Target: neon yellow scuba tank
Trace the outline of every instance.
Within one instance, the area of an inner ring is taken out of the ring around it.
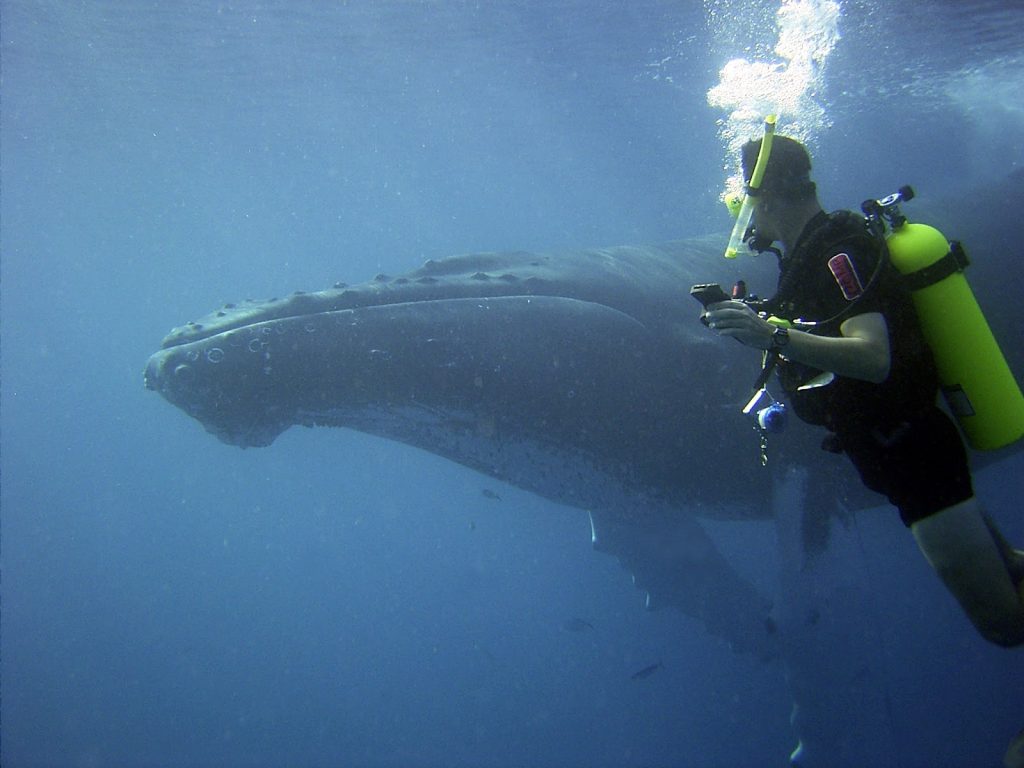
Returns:
[[[1004,447],[1024,436],[1024,397],[994,337],[963,272],[969,261],[958,241],[950,243],[935,227],[909,221],[899,212],[898,203],[913,199],[913,190],[906,186],[884,199],[866,201],[861,208],[872,223],[884,229],[886,220],[891,229],[886,239],[891,261],[908,285],[924,336],[933,353],[942,390],[971,447],[986,450]]]

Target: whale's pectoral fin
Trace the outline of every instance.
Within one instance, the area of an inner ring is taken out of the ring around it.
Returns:
[[[616,556],[624,567],[632,573],[635,585],[646,592],[648,608],[671,606],[703,623],[707,631],[727,640],[735,651],[754,653],[766,659],[777,656],[775,626],[770,616],[771,602],[730,566],[707,533],[693,516],[680,514],[630,521],[628,515],[608,515],[592,511],[590,515],[594,547],[597,551]]]

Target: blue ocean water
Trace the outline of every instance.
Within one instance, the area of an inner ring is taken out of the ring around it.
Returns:
[[[8,0],[0,3],[2,330],[2,671],[0,753],[4,765],[783,766],[795,742],[785,669],[734,653],[694,621],[669,611],[649,612],[618,563],[591,551],[587,517],[405,447],[342,430],[291,430],[266,450],[225,447],[141,385],[142,366],[168,329],[224,303],[407,271],[426,259],[479,250],[542,250],[678,239],[728,228],[718,199],[728,163],[706,93],[729,58],[771,56],[777,2],[628,2],[127,3]],[[900,3],[843,2],[839,39],[818,94],[830,121],[815,137],[817,176],[830,206],[850,205],[909,181],[936,198],[952,199],[1024,167],[1024,80],[1020,50],[1023,12],[1015,3],[925,1]],[[864,677],[883,690],[888,731],[878,765],[997,766],[1007,741],[1024,723],[1024,656],[984,645],[944,594],[892,512],[859,515],[857,557],[835,565],[863,628]],[[1024,543],[1019,454],[979,472],[979,489],[1010,538]],[[724,525],[718,534],[740,568],[771,591],[777,564],[770,525]],[[1007,284],[1021,275],[1016,253],[992,253]],[[658,661],[664,666],[640,681],[631,674]],[[993,219],[1011,229],[1017,212]],[[566,630],[575,617],[593,629]]]

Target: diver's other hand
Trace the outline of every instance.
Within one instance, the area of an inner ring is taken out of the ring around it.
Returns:
[[[709,327],[723,335],[733,337],[745,345],[764,350],[771,349],[775,327],[761,317],[745,303],[733,300],[710,305],[706,314]]]

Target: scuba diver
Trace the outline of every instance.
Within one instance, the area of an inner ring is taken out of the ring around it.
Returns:
[[[1024,554],[1009,545],[975,499],[965,446],[956,425],[936,403],[939,385],[935,362],[909,291],[890,259],[884,238],[861,216],[848,211],[825,213],[818,200],[815,183],[810,179],[811,159],[803,144],[787,136],[768,137],[748,142],[741,153],[746,189],[743,212],[752,218],[752,232],[743,221],[740,232],[755,251],[773,250],[779,258],[780,276],[776,296],[761,302],[730,300],[708,304],[705,319],[710,328],[765,353],[767,380],[772,364],[794,412],[804,421],[828,429],[824,449],[847,454],[867,487],[888,497],[917,541],[919,548],[983,638],[1004,648],[1024,644]]]

